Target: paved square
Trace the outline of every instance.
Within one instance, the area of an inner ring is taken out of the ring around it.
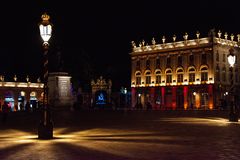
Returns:
[[[79,112],[53,113],[54,125],[54,139],[50,140],[41,140],[37,139],[37,129],[38,117],[37,113],[13,113],[9,115],[6,124],[1,124],[0,137],[0,160],[34,160],[49,159],[56,160],[60,159],[101,160],[146,160],[151,159],[166,160],[211,160],[216,159],[223,160],[228,159],[236,160],[240,159],[240,143],[239,139],[240,127],[240,122],[230,123],[227,118],[228,113],[221,111],[206,112],[200,111],[191,111],[187,112],[183,111],[95,111],[91,112],[85,111]]]

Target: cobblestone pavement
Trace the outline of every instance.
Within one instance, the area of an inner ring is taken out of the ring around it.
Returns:
[[[36,135],[37,131],[36,126],[39,117],[32,113],[21,113],[9,115],[7,123],[0,125],[0,160],[58,160],[68,159],[73,160],[165,160],[240,160],[240,143],[239,139],[240,127],[240,122],[230,123],[227,118],[227,114],[219,111],[203,113],[195,112],[184,113],[176,111],[172,112],[106,112],[102,112],[79,112],[59,114],[54,114],[54,139],[48,140],[39,140]]]

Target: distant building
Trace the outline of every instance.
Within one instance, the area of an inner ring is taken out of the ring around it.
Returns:
[[[184,36],[182,41],[177,41],[177,37],[173,35],[173,41],[169,43],[166,43],[166,38],[163,36],[161,45],[157,43],[153,37],[151,45],[146,44],[143,40],[137,47],[134,41],[132,42],[131,63],[131,81],[132,103],[132,107],[146,107],[146,105],[149,101],[153,109],[187,109],[191,108],[198,109],[216,109],[221,106],[224,107],[222,101],[227,101],[230,88],[234,84],[235,92],[239,93],[240,78],[239,69],[240,71],[240,51],[239,47],[240,43],[240,34],[234,40],[234,35],[229,36],[226,32],[223,39],[220,30],[217,34],[213,31],[210,31],[208,37],[200,38],[200,34],[198,31],[195,39],[189,40],[187,32]],[[236,62],[233,73],[233,83],[231,84],[229,68],[227,57],[231,48],[236,56]],[[239,104],[239,98],[235,99]]]
[[[24,110],[25,108],[26,103],[28,102],[30,103],[30,107],[34,107],[34,105],[37,105],[38,101],[42,101],[43,97],[43,83],[38,82],[36,83],[32,83],[30,82],[28,77],[25,79],[28,81],[24,82],[17,82],[17,79],[15,75],[14,80],[14,82],[8,82],[4,81],[4,77],[2,76],[0,76],[0,101],[1,105],[6,101],[11,111],[16,111],[22,109]],[[22,108],[21,106],[22,104]]]
[[[101,76],[100,77],[94,80],[93,78],[91,81],[91,92],[84,92],[80,87],[78,90],[76,98],[77,105],[82,109],[109,109],[114,109],[125,108],[129,106],[130,104],[130,100],[131,96],[130,92],[127,91],[127,88],[121,88],[121,90],[113,92],[112,89],[112,83],[111,79],[106,80],[106,79]]]
[[[39,81],[35,83],[30,82],[28,77],[26,78],[26,82],[17,82],[17,80],[16,75],[13,82],[8,82],[4,80],[4,76],[0,76],[0,105],[2,105],[5,100],[8,104],[11,111],[25,110],[26,105],[28,101],[30,104],[31,110],[34,107],[39,108],[38,104],[43,101],[44,90],[43,89],[44,84]],[[51,107],[57,108],[66,107],[70,108],[73,104],[73,100],[71,78],[66,72],[51,72],[50,74],[49,72],[48,83],[48,100]]]

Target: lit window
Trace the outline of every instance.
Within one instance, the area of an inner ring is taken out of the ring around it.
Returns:
[[[172,83],[172,75],[166,75],[166,83]]]
[[[156,76],[156,84],[160,84],[161,82],[161,71],[157,71],[155,72]]]
[[[195,82],[195,73],[189,73],[189,82]]]
[[[195,72],[196,72],[194,68],[190,68],[188,72],[189,72],[189,82],[195,82]]]
[[[148,73],[147,71],[145,75],[146,77],[146,84],[151,84],[151,74],[149,70]]]
[[[177,83],[182,83],[183,81],[183,69],[181,68],[177,70]]]
[[[156,75],[156,82],[157,84],[161,83],[161,75]]]
[[[202,72],[201,75],[201,81],[207,81],[208,79],[208,73],[206,72]]]
[[[136,84],[139,85],[141,84],[141,77],[136,77]]]
[[[166,83],[172,83],[172,71],[170,69],[166,71]]]
[[[207,81],[208,79],[208,71],[207,67],[203,67],[201,70],[201,79],[202,83],[203,81]]]
[[[136,75],[136,85],[140,85],[141,83],[141,72],[138,72],[134,75]]]

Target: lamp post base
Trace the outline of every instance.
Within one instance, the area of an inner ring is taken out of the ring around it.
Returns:
[[[38,127],[38,139],[52,139],[53,137],[53,124],[52,122],[48,122],[45,126],[44,122],[41,122]]]

